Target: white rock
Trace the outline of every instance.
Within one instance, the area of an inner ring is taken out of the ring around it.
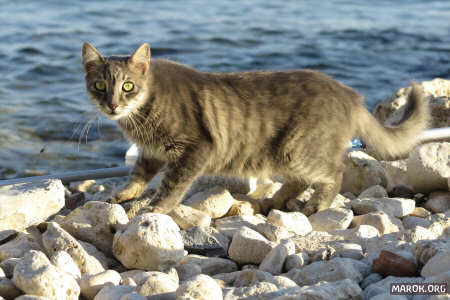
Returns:
[[[274,225],[270,223],[259,223],[261,224],[257,224],[255,228],[252,228],[263,235],[269,240],[273,242],[278,243],[282,240],[287,239],[293,236],[295,234],[292,232],[288,231],[285,227],[279,226]]]
[[[405,229],[412,229],[416,227],[417,226],[427,227],[431,225],[431,222],[426,219],[420,217],[410,216],[406,216],[402,221]]]
[[[338,281],[344,279],[350,279],[359,282],[370,272],[370,266],[359,261],[347,258],[334,258],[328,261],[320,261],[314,262],[300,269],[293,269],[286,274],[286,276],[294,281],[301,286],[316,284],[322,281]]]
[[[368,286],[379,281],[383,279],[383,278],[384,277],[377,273],[372,273],[365,277],[364,279],[360,284],[361,288],[364,289]]]
[[[414,191],[426,194],[436,190],[448,190],[448,177],[450,177],[450,165],[449,161],[450,153],[450,143],[429,143],[417,146],[410,154],[407,163],[407,167],[408,177],[413,187]]]
[[[115,234],[113,244],[113,252],[116,258],[126,267],[131,269],[134,268],[148,270],[158,270],[158,267],[167,264],[174,264],[180,260],[184,255],[184,247],[179,228],[173,220],[169,216],[162,214],[147,213],[135,217],[122,229]]]
[[[388,233],[395,232],[403,230],[403,226],[400,220],[382,211],[378,211],[357,216],[354,217],[352,221],[351,227],[356,227],[362,225],[369,225],[375,227],[381,235]]]
[[[205,300],[213,300],[222,299],[222,289],[214,279],[204,274],[200,274],[181,284],[176,292],[176,300],[198,300],[200,299]]]
[[[209,257],[197,255],[187,255],[180,260],[179,264],[182,265],[194,264],[198,265],[201,269],[201,273],[212,276],[216,274],[224,272],[225,273],[233,272],[238,270],[237,264],[233,261],[229,259],[214,257]]]
[[[41,296],[27,295],[24,295],[20,296],[14,299],[15,300],[49,300],[49,298]]]
[[[265,295],[269,295],[273,292],[277,292],[278,288],[275,284],[268,282],[258,282],[252,285],[240,287],[230,287],[224,288],[224,297],[223,299],[227,300],[250,299],[264,299]]]
[[[430,193],[429,198],[426,202],[424,206],[427,209],[433,212],[434,213],[442,213],[450,209],[450,192],[432,192],[434,193]]]
[[[59,251],[66,251],[77,265],[81,272],[81,274],[92,273],[99,273],[105,270],[103,266],[98,259],[88,253],[82,245],[74,238],[57,224],[53,222],[48,222],[46,230],[42,235],[42,241],[48,255],[50,256]]]
[[[423,282],[423,278],[419,277],[401,277],[389,276],[385,278],[368,286],[363,292],[364,294],[364,299],[370,299],[373,297],[377,296],[377,295],[386,293],[386,291],[390,291],[390,287],[391,283],[421,283]]]
[[[199,226],[210,226],[211,222],[211,216],[205,212],[199,210],[185,205],[181,204],[176,207],[168,214],[175,222],[180,228],[184,230],[192,227]]]
[[[236,233],[235,233],[232,240],[228,251],[231,259],[240,264],[245,264],[249,263],[260,264],[263,260],[266,255],[272,250],[275,245],[263,236],[257,232],[247,227],[243,227]]]
[[[51,263],[59,269],[60,271],[65,272],[74,277],[77,281],[78,282],[81,278],[81,273],[79,268],[70,255],[70,254],[65,251],[58,251],[54,253],[53,254],[50,258]]]
[[[83,181],[71,182],[69,186],[69,188],[71,191],[84,192],[88,192],[88,190],[96,184],[96,181],[94,180],[85,180]]]
[[[306,252],[310,256],[316,252],[326,247],[331,243],[344,240],[344,238],[338,235],[320,231],[313,231],[308,234],[304,236],[299,236],[297,235],[290,239],[295,243],[296,248],[295,252]],[[345,229],[341,231],[346,231]]]
[[[318,212],[308,217],[308,219],[312,226],[312,230],[317,231],[325,231],[327,232],[335,230],[343,229],[347,229],[351,222],[353,217],[353,211],[348,209],[342,208],[329,208]]]
[[[137,284],[135,285],[139,285],[143,284],[148,277],[151,276],[151,271],[135,270],[131,270],[127,271],[120,273],[122,283],[123,282],[127,280],[131,280]]]
[[[232,238],[235,233],[240,230],[243,226],[256,230],[257,225],[265,222],[264,220],[256,216],[250,215],[243,215],[239,216],[235,216],[227,217],[215,220],[215,228],[228,237]]]
[[[202,269],[198,264],[192,263],[187,263],[183,264],[177,264],[175,267],[177,271],[179,278],[180,281],[185,281],[197,275],[202,274]],[[221,272],[221,271],[222,270],[218,271]],[[237,270],[237,265],[236,268]]]
[[[141,295],[146,296],[154,296],[162,294],[171,293],[175,292],[179,286],[178,278],[175,278],[172,276],[162,272],[152,271],[150,275],[141,286],[137,290]]]
[[[194,194],[184,202],[185,205],[190,206],[194,208],[204,212],[208,214],[213,218],[218,218],[222,217],[227,214],[232,205],[234,204],[235,200],[229,192],[229,191],[224,188],[220,186],[215,186],[215,187],[199,193]]]
[[[381,198],[388,197],[388,195],[385,188],[383,186],[379,185],[375,185],[368,188],[362,192],[361,193],[358,198],[362,199],[365,198]]]
[[[435,239],[437,240],[425,241],[419,241],[415,246],[415,256],[418,262],[419,262],[424,265],[429,261],[432,257],[441,252],[446,252],[450,251],[450,244],[447,240],[441,239]]]
[[[272,182],[270,183],[260,184],[256,186],[255,190],[251,193],[249,195],[251,198],[256,199],[261,199],[270,198],[281,188],[282,184],[283,183],[277,182]]]
[[[81,294],[88,300],[92,300],[104,286],[109,285],[118,286],[121,280],[121,277],[119,273],[113,270],[107,270],[101,273],[93,274],[87,274],[83,275],[80,281]]]
[[[404,240],[409,242],[416,243],[421,240],[430,240],[435,239],[438,237],[433,232],[428,229],[421,226],[417,226],[412,229],[406,230],[404,233]]]
[[[351,205],[354,212],[358,214],[366,214],[372,212],[378,211],[382,211],[396,217],[402,217],[408,215],[414,211],[415,205],[415,201],[411,199],[397,198],[367,198],[363,199],[356,199],[351,201]]]
[[[59,179],[51,179],[35,183],[26,183],[4,186],[0,187],[0,231],[11,229],[22,230],[32,225],[40,223],[63,208],[65,204],[64,191],[64,187]]]
[[[95,201],[91,201],[74,210],[66,216],[60,226],[76,238],[90,243],[100,250],[109,255],[112,255],[112,244],[114,233],[129,221],[125,211],[121,205]]]
[[[106,285],[98,292],[94,299],[95,300],[119,300],[125,295],[130,293],[134,291],[135,286],[126,286],[122,285],[120,286],[116,286]]]
[[[52,300],[69,299],[77,300],[80,293],[80,289],[75,279],[71,276],[64,272],[60,272],[57,268],[53,266],[45,255],[45,254],[39,251],[31,250],[16,266],[14,270],[13,281],[16,286],[23,291],[28,294],[44,296]]]
[[[272,294],[274,295],[268,294],[265,299],[270,300],[274,299],[277,300],[296,300],[301,299],[334,300],[362,299],[362,291],[356,282],[348,279],[332,282],[324,282],[313,285],[294,288],[286,291],[279,291]],[[280,296],[276,297],[276,294],[281,294]]]
[[[282,273],[283,266],[288,255],[294,254],[295,250],[295,244],[289,240],[285,240],[271,250],[264,258],[259,267],[260,270],[268,272],[274,275],[278,275]]]
[[[444,272],[446,272],[450,270],[450,251],[446,251],[444,252],[440,252],[435,255],[430,259],[427,262],[424,266],[421,271],[421,276],[425,277],[434,276]]]
[[[125,294],[119,299],[122,300],[148,300],[148,298],[143,296],[140,294],[136,292],[130,292],[132,293]]]
[[[31,250],[42,250],[39,244],[33,236],[27,232],[17,232],[13,231],[9,232],[3,231],[4,235],[0,242],[0,261],[3,261],[9,258],[20,258],[22,257]]]
[[[298,269],[303,267],[308,264],[310,260],[308,254],[305,252],[300,252],[290,255],[288,255],[285,261],[284,265],[284,269],[287,273],[288,272],[292,269],[298,268]]]
[[[312,227],[307,217],[303,214],[299,212],[284,212],[274,209],[272,209],[267,217],[267,221],[275,225],[284,227],[290,231],[296,234],[300,235],[304,235],[312,231]]]
[[[345,170],[341,187],[341,193],[350,192],[356,195],[358,195],[367,188],[376,185],[387,186],[387,178],[386,173],[379,162],[372,157],[361,151],[352,151],[347,154],[347,159],[345,161]]]
[[[379,233],[378,229],[373,226],[369,225],[359,225],[359,226],[352,228],[344,230],[337,230],[333,232],[333,234],[347,240],[351,242],[360,243],[365,240],[376,237],[380,236],[380,231]]]
[[[361,245],[355,243],[337,242],[332,245],[332,247],[336,252],[337,256],[341,257],[350,258],[354,259],[359,260],[363,258],[363,251]]]

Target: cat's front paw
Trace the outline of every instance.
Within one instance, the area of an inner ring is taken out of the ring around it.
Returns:
[[[129,183],[121,190],[111,197],[109,198],[107,202],[114,204],[116,204],[133,199],[138,197],[142,194],[145,186],[139,183]]]
[[[313,204],[311,204],[307,203],[303,209],[301,211],[305,216],[309,217],[310,215],[315,214],[318,210],[318,209],[317,205]]]

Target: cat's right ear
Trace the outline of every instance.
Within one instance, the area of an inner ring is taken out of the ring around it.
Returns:
[[[87,42],[83,44],[82,53],[82,60],[83,66],[86,72],[88,72],[93,69],[98,67],[99,64],[103,64],[105,60],[95,47],[90,44],[90,43]]]

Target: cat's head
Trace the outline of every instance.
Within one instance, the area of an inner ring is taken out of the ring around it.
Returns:
[[[116,120],[126,117],[129,113],[134,111],[145,102],[149,92],[149,78],[148,74],[150,66],[150,49],[149,45],[145,43],[140,46],[132,56],[118,56],[104,57],[89,43],[84,43],[82,51],[82,59],[84,68],[86,72],[86,86],[89,97],[98,108],[102,112],[110,118]]]

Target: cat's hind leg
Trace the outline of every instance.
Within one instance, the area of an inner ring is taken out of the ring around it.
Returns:
[[[296,197],[307,189],[309,185],[307,182],[300,178],[296,179],[290,179],[284,183],[280,189],[276,192],[272,198],[272,205],[274,209],[281,210],[285,208],[285,204],[287,200],[291,199]]]

